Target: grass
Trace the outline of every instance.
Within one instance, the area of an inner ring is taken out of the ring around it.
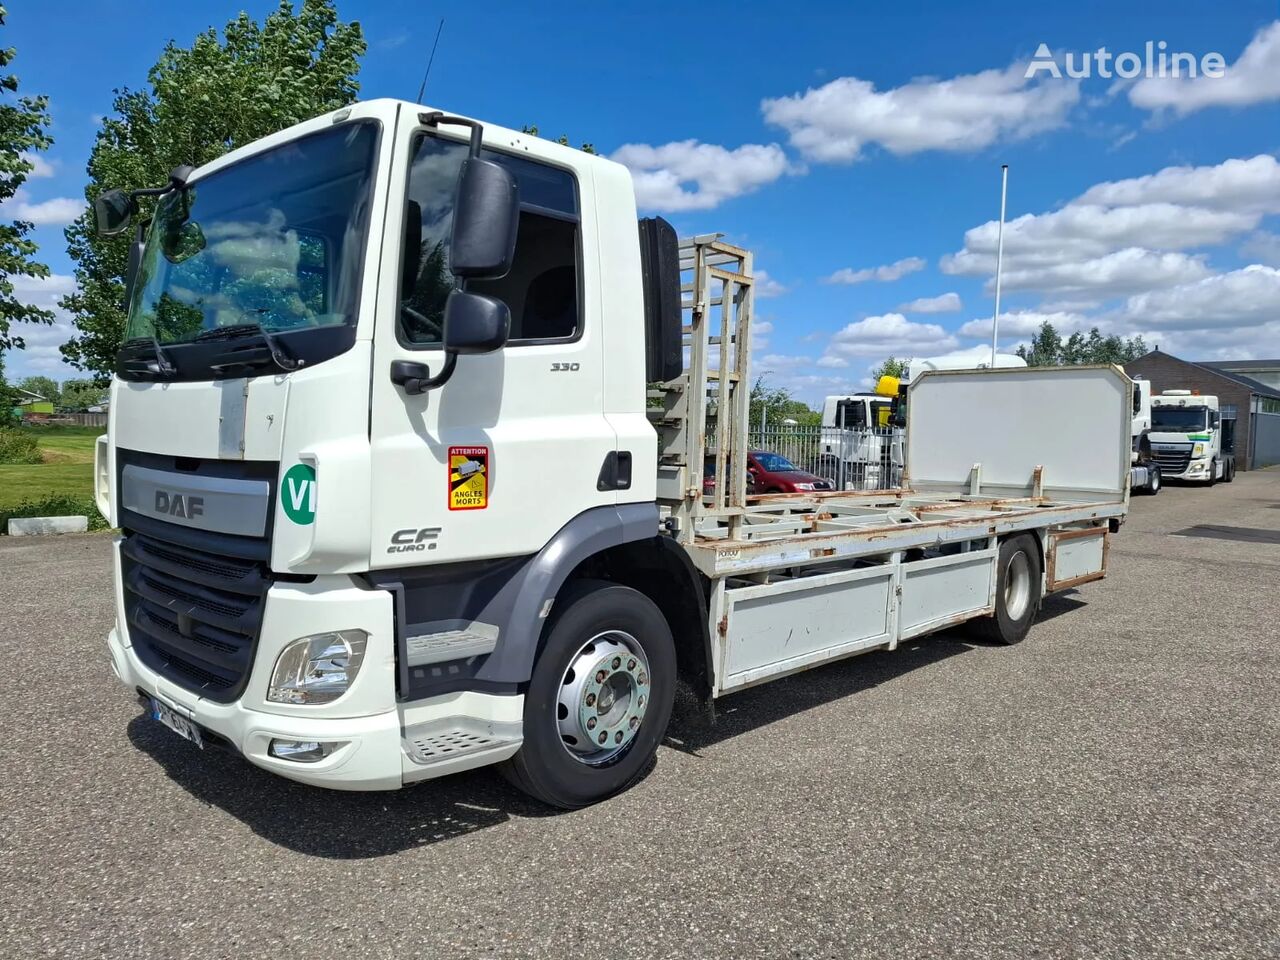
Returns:
[[[92,469],[96,438],[104,432],[103,428],[54,425],[22,428],[35,434],[44,463],[28,465],[0,465],[0,512],[10,515],[23,503],[34,504],[53,498],[80,497],[92,511],[90,517],[96,516],[96,509],[92,509]]]

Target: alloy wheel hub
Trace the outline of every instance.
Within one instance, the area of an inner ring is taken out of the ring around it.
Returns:
[[[638,642],[628,634],[614,631],[591,638],[573,659],[563,678],[557,704],[558,729],[564,746],[577,760],[593,765],[605,763],[617,756],[633,741],[641,726],[649,703],[650,681],[648,665]]]

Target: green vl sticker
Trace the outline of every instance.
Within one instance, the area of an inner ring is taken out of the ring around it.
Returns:
[[[290,468],[285,474],[283,488],[283,507],[286,514],[292,522],[302,525],[310,524],[314,521],[316,500],[316,475],[313,467],[307,464],[299,463]]]

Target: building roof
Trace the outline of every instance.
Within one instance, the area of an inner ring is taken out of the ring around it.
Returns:
[[[21,395],[18,403],[41,402],[47,402],[48,398],[29,390],[19,387],[15,387],[16,392]]]
[[[1280,359],[1261,359],[1255,360],[1209,361],[1197,362],[1202,366],[1206,366],[1222,370],[1240,370],[1273,369],[1280,370]]]
[[[1170,358],[1186,364],[1200,368],[1206,372],[1235,382],[1250,389],[1253,393],[1268,398],[1280,400],[1280,390],[1252,378],[1231,371],[1219,366],[1219,362],[1199,362],[1184,360],[1171,354],[1157,349],[1139,358],[1139,360],[1158,355]],[[1250,364],[1257,364],[1255,360]],[[1220,363],[1232,363],[1230,361]]]

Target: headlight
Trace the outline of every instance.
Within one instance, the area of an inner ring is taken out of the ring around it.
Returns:
[[[1205,448],[1203,443],[1196,443],[1193,450],[1193,456],[1197,458],[1203,456]]]
[[[363,630],[346,630],[303,637],[288,644],[279,655],[272,673],[267,701],[295,704],[322,704],[332,702],[346,693],[358,674],[364,657],[368,636]]]
[[[793,485],[796,491],[811,491],[815,489],[814,483],[796,483]]]

